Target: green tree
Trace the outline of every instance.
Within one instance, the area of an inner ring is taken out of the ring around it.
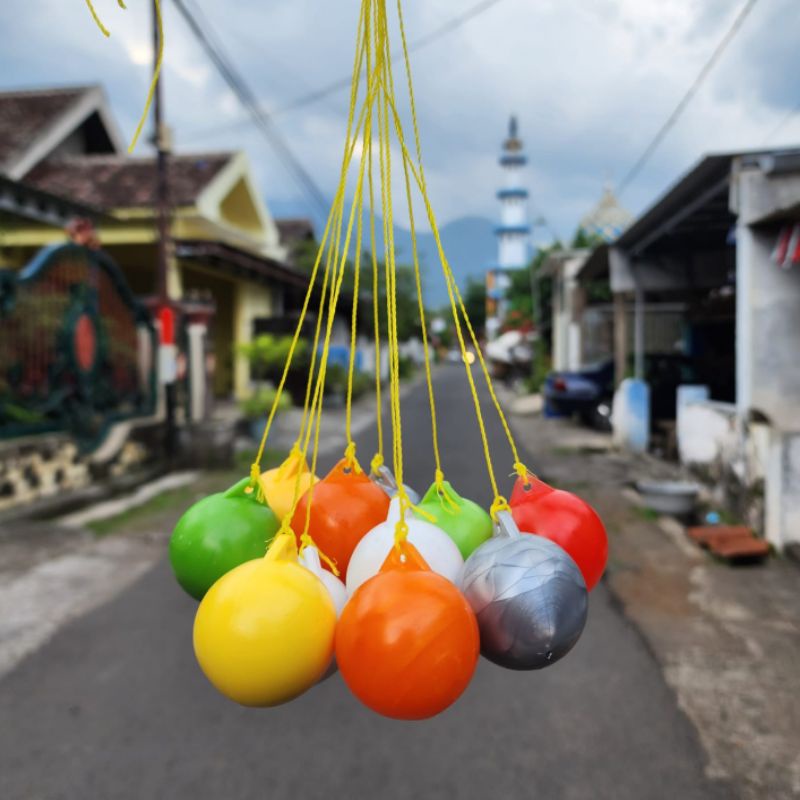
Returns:
[[[470,277],[468,280],[467,286],[463,296],[464,306],[474,329],[477,335],[481,335],[485,329],[486,319],[486,288],[484,280]]]

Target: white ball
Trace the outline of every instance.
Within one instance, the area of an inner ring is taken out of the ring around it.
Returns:
[[[348,597],[352,596],[359,586],[378,573],[394,545],[394,540],[396,524],[399,519],[399,501],[393,498],[386,521],[376,526],[361,539],[353,552],[348,567],[346,579],[346,586]],[[416,548],[432,570],[459,586],[464,563],[459,550],[453,541],[443,530],[432,524],[414,517],[408,512],[405,519],[408,526],[408,540]]]
[[[322,567],[318,551],[315,547],[308,547],[303,550],[299,557],[300,563],[315,575],[322,581],[329,593],[336,609],[337,619],[339,618],[347,600],[347,593],[344,583],[330,572]]]

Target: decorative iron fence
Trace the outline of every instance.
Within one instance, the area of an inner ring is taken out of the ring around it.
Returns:
[[[0,439],[54,431],[70,432],[84,451],[97,445],[113,422],[154,414],[156,402],[156,335],[149,313],[132,294],[118,266],[105,253],[70,243],[45,247],[22,271],[0,270]]]

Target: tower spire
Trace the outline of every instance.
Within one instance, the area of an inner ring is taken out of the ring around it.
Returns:
[[[497,264],[487,273],[487,334],[490,339],[495,337],[506,315],[507,307],[505,296],[510,283],[508,271],[528,266],[530,229],[528,218],[528,192],[524,184],[522,170],[527,162],[519,132],[517,117],[511,114],[509,121],[508,137],[503,143],[499,160],[504,176],[503,187],[496,193],[500,204],[500,223],[495,230],[498,243],[498,253]]]

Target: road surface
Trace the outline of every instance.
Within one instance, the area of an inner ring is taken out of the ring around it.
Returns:
[[[165,559],[111,601],[65,627],[0,682],[0,799],[65,798],[80,800],[125,798],[306,800],[310,798],[506,798],[642,800],[736,797],[733,789],[705,778],[702,752],[692,726],[678,708],[658,666],[631,624],[622,616],[602,584],[592,593],[588,626],[579,644],[565,660],[539,673],[513,673],[483,661],[461,701],[438,718],[422,723],[401,723],[380,718],[359,706],[337,675],[287,706],[268,710],[241,709],[217,695],[197,668],[190,645],[194,604],[174,583]],[[462,369],[446,366],[436,376],[445,474],[459,492],[487,504],[490,499],[476,426]],[[425,387],[419,386],[403,401],[407,481],[422,491],[433,475]],[[508,485],[511,459],[495,417],[487,410],[487,427],[501,479]],[[365,432],[358,440],[360,459],[367,464],[374,448],[374,434]]]

